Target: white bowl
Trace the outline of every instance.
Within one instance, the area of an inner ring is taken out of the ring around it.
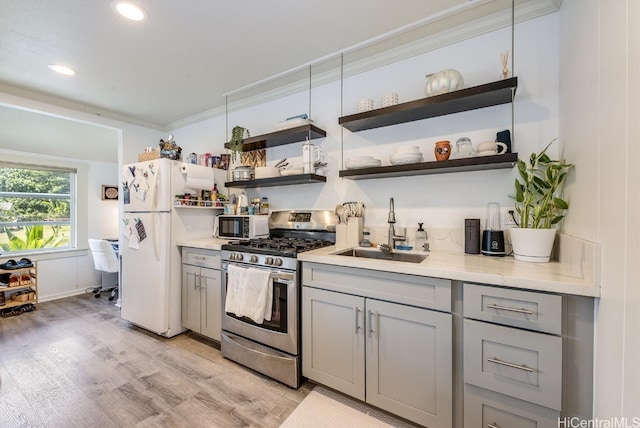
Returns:
[[[419,147],[417,146],[411,146],[408,145],[404,146],[399,146],[397,152],[396,150],[396,154],[400,154],[400,153],[404,154],[415,153],[415,154],[419,153]]]
[[[423,162],[424,161],[422,153],[412,153],[408,154],[398,154],[390,156],[390,163],[393,165],[399,165],[415,163]]]
[[[262,167],[256,167],[254,173],[255,179],[259,179],[277,177],[281,175],[280,173],[280,169],[275,167],[264,166]]]

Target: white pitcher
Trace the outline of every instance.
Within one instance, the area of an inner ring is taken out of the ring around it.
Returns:
[[[316,171],[314,166],[316,162],[322,162],[324,159],[324,151],[318,146],[316,146],[308,142],[303,145],[303,172],[306,174],[313,173]]]

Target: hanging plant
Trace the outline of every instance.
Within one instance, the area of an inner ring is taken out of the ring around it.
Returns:
[[[232,130],[231,137],[230,141],[228,143],[228,147],[232,153],[232,162],[235,162],[238,153],[242,153],[243,149],[243,142],[245,131],[248,137],[250,136],[249,131],[243,127],[239,126],[235,126]]]

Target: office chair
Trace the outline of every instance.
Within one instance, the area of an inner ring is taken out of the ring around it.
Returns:
[[[105,240],[93,239],[89,239],[88,242],[93,256],[95,269],[99,271],[103,272],[103,284],[104,282],[104,273],[115,273],[119,272],[119,260],[115,250],[111,244],[111,243]],[[102,285],[92,290],[94,297],[99,298],[103,292],[110,292],[111,294],[109,298],[110,301],[116,298],[118,294],[118,283],[114,286],[104,288]]]

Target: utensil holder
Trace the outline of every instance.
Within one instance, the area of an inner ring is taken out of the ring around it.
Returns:
[[[363,238],[363,233],[364,221],[363,217],[348,217],[345,223],[336,224],[336,248],[348,248],[360,246],[360,244]]]

